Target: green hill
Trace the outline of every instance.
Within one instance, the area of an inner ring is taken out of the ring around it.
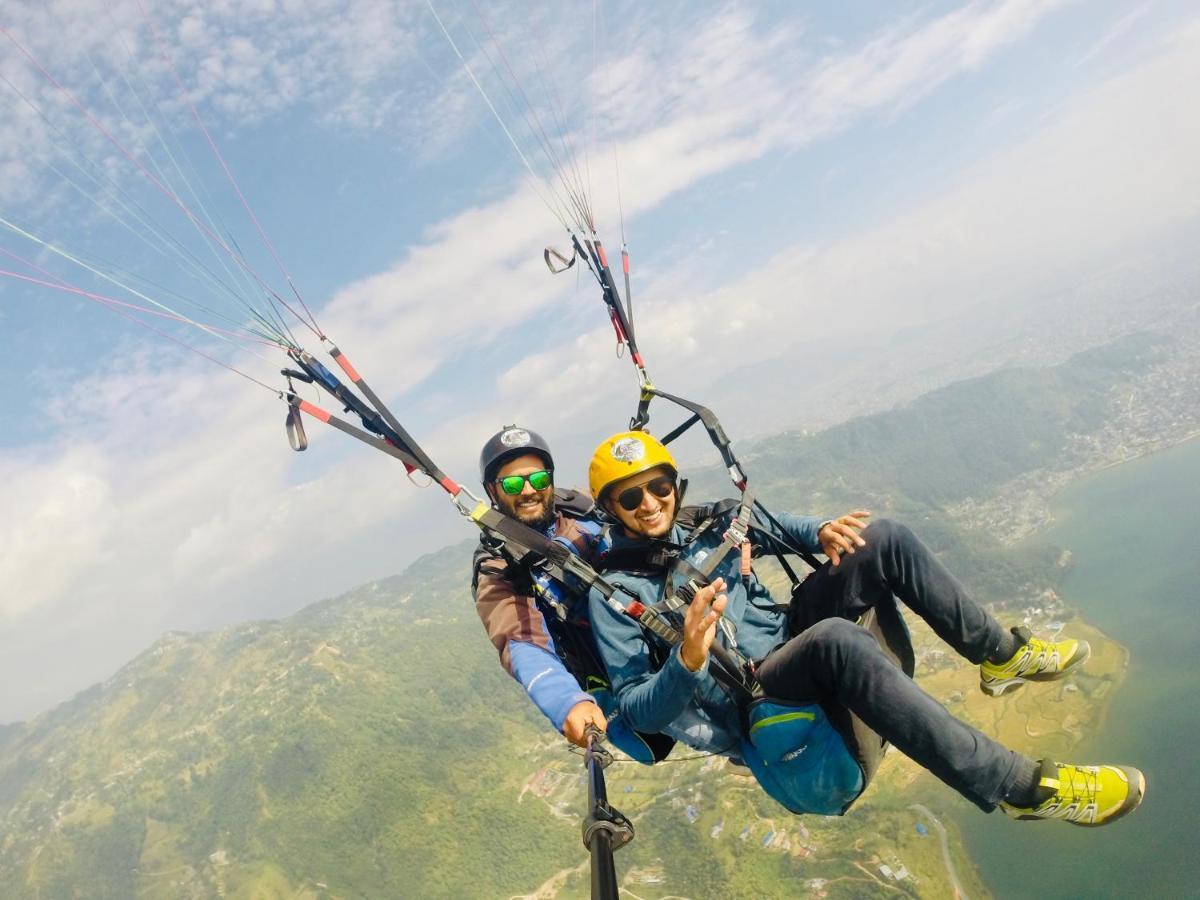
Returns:
[[[251,623],[213,634],[169,634],[107,681],[27,724],[0,729],[0,897],[507,897],[547,886],[572,897],[586,893],[586,857],[579,840],[582,770],[498,666],[471,607],[467,581],[470,541],[418,560],[401,576],[370,584],[279,621]],[[1081,436],[1104,428],[1116,389],[1148,377],[1176,352],[1171,342],[1139,337],[1048,369],[1007,371],[932,393],[901,410],[858,420],[814,436],[784,436],[755,445],[745,456],[760,493],[779,509],[839,510],[863,503],[913,522],[985,598],[1006,601],[1052,585],[1059,575],[1052,547],[1041,557],[1018,557],[985,533],[962,531],[945,511],[947,504],[986,494],[1018,475],[1062,463]],[[759,897],[797,891],[801,880],[818,879],[832,897],[879,889],[875,863],[902,854],[915,882],[887,885],[894,892],[935,896],[948,891],[940,850],[915,836],[912,803],[956,803],[947,790],[890,756],[884,777],[846,819],[795,820],[721,762],[699,758],[656,767],[618,766],[609,775],[613,801],[636,820],[640,837],[619,855],[619,867],[641,896],[656,895],[654,884],[690,896]],[[948,694],[973,676],[965,671],[933,673]],[[960,877],[973,894],[984,891],[955,845]],[[700,472],[695,496],[720,484],[714,472]]]

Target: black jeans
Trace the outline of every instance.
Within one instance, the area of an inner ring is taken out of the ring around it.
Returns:
[[[792,629],[798,633],[771,653],[758,669],[759,680],[768,695],[791,701],[835,701],[850,710],[879,735],[983,809],[990,812],[1022,773],[1022,763],[1033,764],[950,714],[939,702],[920,688],[883,653],[873,636],[853,622],[872,607],[895,603],[897,597],[930,624],[933,630],[961,655],[978,664],[1003,640],[1003,629],[995,619],[967,597],[959,583],[907,527],[885,519],[872,523],[862,534],[867,543],[853,555],[843,555],[839,567],[826,564],[809,576],[798,591]]]

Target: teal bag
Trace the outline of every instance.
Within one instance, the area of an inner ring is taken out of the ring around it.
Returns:
[[[765,697],[752,703],[747,712],[747,732],[742,741],[743,758],[764,790],[789,811],[799,814],[841,815],[858,799],[874,776],[888,745],[858,718],[843,708],[835,724],[820,704],[783,701]],[[872,634],[886,655],[911,679],[916,664],[908,628],[894,602],[869,609],[857,623]]]
[[[748,713],[748,733],[742,744],[743,759],[765,791],[791,812],[800,814],[841,815],[861,794],[867,785],[864,770],[842,735],[832,723],[820,705],[791,703],[765,698],[753,702]]]

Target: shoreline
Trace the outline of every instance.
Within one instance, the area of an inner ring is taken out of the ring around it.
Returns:
[[[1091,839],[1098,851],[1112,861],[1110,889],[1128,893],[1136,884],[1155,885],[1165,896],[1179,889],[1196,862],[1175,840],[1171,826],[1186,809],[1183,787],[1169,772],[1173,755],[1196,734],[1197,717],[1190,712],[1178,720],[1164,704],[1185,702],[1194,670],[1195,634],[1177,622],[1191,610],[1197,565],[1185,538],[1195,527],[1186,523],[1161,550],[1174,560],[1168,565],[1126,565],[1122,534],[1108,523],[1121,521],[1137,533],[1153,532],[1161,510],[1178,501],[1195,511],[1200,430],[1130,456],[1089,469],[1053,492],[1053,520],[1032,536],[1069,549],[1075,564],[1061,583],[1062,601],[1073,613],[1064,634],[1092,631],[1103,637],[1110,659],[1107,688],[1091,698],[1091,719],[1070,746],[1080,746],[1082,762],[1109,760],[1135,762],[1151,780],[1168,778],[1180,785],[1174,792],[1158,793],[1136,820],[1111,833],[1106,829]],[[998,823],[977,820],[961,810],[955,816],[965,855],[990,891],[1003,895],[1005,847],[1043,865],[1075,846],[1075,835],[1048,831],[1044,836],[1015,833],[1009,838]],[[1074,862],[1063,870],[1064,883],[1080,895],[1094,894],[1102,883],[1094,870]],[[1173,868],[1159,870],[1142,868],[1135,847],[1146,842],[1161,842]],[[1114,473],[1125,462],[1144,464]],[[1190,660],[1181,667],[1171,664],[1176,659]],[[1088,481],[1102,472],[1107,478]]]

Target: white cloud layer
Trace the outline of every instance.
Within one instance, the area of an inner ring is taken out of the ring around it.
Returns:
[[[0,614],[15,644],[25,627],[52,618],[149,639],[163,626],[206,622],[204,607],[233,602],[276,613],[319,592],[397,570],[413,554],[461,533],[435,491],[412,492],[392,463],[312,424],[310,452],[299,458],[282,449],[282,408],[262,392],[165,355],[90,376],[61,400],[59,434],[51,444],[0,456],[0,477],[10,486],[0,527]],[[1200,27],[1192,24],[1126,72],[1070,100],[1033,135],[942,183],[941,194],[899,215],[840,237],[794,243],[756,272],[713,289],[680,270],[655,272],[639,286],[641,334],[652,336],[654,372],[662,385],[693,384],[699,354],[706,381],[741,364],[737,353],[710,354],[714,329],[765,356],[785,352],[798,334],[841,339],[867,321],[877,330],[935,319],[965,296],[1004,295],[1071,272],[1200,214],[1200,122]],[[973,4],[936,19],[904,22],[857,45],[815,52],[804,27],[769,28],[738,4],[724,9],[681,40],[616,43],[630,50],[587,82],[603,121],[618,136],[626,217],[669,208],[671,199],[723,172],[842,133],[865,119],[898,116],[949,80],[982,67],[1063,4],[1012,1]],[[563,282],[549,278],[532,252],[555,234],[534,192],[524,188],[468,207],[436,224],[389,269],[343,288],[318,316],[363,371],[384,373],[375,387],[453,384],[460,354],[503,341],[509,364],[490,383],[456,387],[422,438],[452,474],[471,472],[478,440],[505,419],[520,418],[562,435],[596,430],[591,417],[630,396],[630,374],[611,360],[612,337],[595,307],[575,342],[549,347],[512,338],[562,299]],[[337,92],[329,115],[373,130],[410,99],[384,85],[395,62],[384,50],[413,40],[413,6],[365,2],[357,16],[332,1],[298,10],[265,0],[257,5],[214,3],[163,19],[169,22],[197,101],[221,112],[230,125]],[[125,654],[94,647],[75,651],[81,662],[32,699],[0,698],[23,715],[120,662]],[[481,109],[460,99],[467,86],[456,75],[437,100],[454,118]],[[0,675],[11,676],[53,644],[41,633]],[[614,196],[609,174],[597,165],[592,173],[597,196]],[[265,43],[230,31],[236,21],[262,26]],[[50,30],[54,23],[28,7],[24,27]],[[514,330],[500,334],[480,329],[499,312]],[[470,132],[455,121],[435,141]],[[114,30],[132,26],[127,10],[114,16]],[[5,60],[5,75],[25,78]]]

